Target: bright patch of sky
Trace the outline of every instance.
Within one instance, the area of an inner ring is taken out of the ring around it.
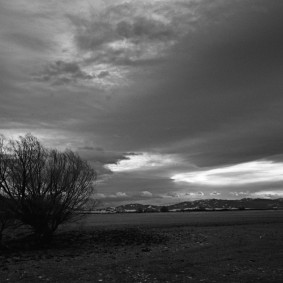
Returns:
[[[180,159],[173,155],[166,155],[151,153],[138,153],[134,154],[125,156],[126,159],[120,161],[115,164],[111,164],[106,166],[112,171],[115,172],[120,172],[140,170],[151,170],[158,169],[171,165],[177,164],[180,160]]]
[[[184,182],[196,184],[217,186],[238,185],[244,185],[253,183],[270,182],[274,182],[283,181],[283,163],[278,163],[270,161],[255,161],[219,168],[199,171],[197,172],[180,173],[172,176],[172,179],[177,182]]]

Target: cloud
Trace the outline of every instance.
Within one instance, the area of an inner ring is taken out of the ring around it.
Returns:
[[[150,198],[154,195],[150,192],[148,191],[142,191],[140,194],[141,197],[146,197]]]
[[[182,173],[172,176],[172,179],[177,182],[184,182],[200,184],[214,186],[221,186],[236,185],[240,186],[255,183],[260,183],[277,182],[283,180],[283,176],[281,173],[283,169],[283,164],[270,161],[254,161],[250,162],[213,169],[199,171],[197,172]]]
[[[243,192],[239,191],[241,192],[231,192],[229,193],[233,196],[240,197],[246,197],[251,196],[251,193],[249,192]]]
[[[200,191],[198,192],[190,192],[185,194],[186,196],[195,197],[203,197],[204,195],[204,193]]]
[[[106,195],[102,193],[96,193],[92,196],[96,199],[105,199],[106,197]]]
[[[80,146],[76,148],[74,148],[79,154],[82,158],[86,159],[97,172],[98,176],[98,185],[101,186],[105,186],[109,180],[109,179],[113,177],[113,171],[111,166],[114,166],[120,162],[124,160],[127,160],[128,156],[128,154],[119,152],[111,151],[107,151],[102,148],[103,147],[85,146]]]
[[[209,194],[212,196],[217,196],[221,195],[221,193],[216,191],[214,191]]]
[[[190,30],[189,27],[197,17],[195,11],[199,1],[191,1],[196,4],[189,7],[180,5],[178,1],[171,2],[167,1],[145,2],[141,3],[134,1],[129,1],[110,5],[105,5],[105,8],[98,11],[90,10],[88,17],[81,17],[70,13],[68,17],[75,29],[75,34],[74,39],[78,50],[86,54],[86,58],[90,62],[120,65],[131,65],[153,60],[159,58],[163,58],[170,48],[177,42],[178,38]]]
[[[91,80],[95,78],[95,75],[91,74],[89,74],[81,70],[81,68],[78,63],[74,62],[66,62],[59,60],[52,64],[47,67],[46,68],[41,74],[33,76],[39,81],[46,81],[51,82],[54,84],[65,84],[71,82],[75,82],[79,80]]]
[[[122,172],[140,170],[138,171],[145,170],[153,170],[157,169],[171,165],[176,164],[178,157],[173,155],[165,155],[143,152],[145,153],[139,153],[128,155],[125,157],[127,158],[120,161],[116,164],[111,164],[107,166],[111,171],[116,172]]]
[[[158,11],[154,13],[151,5],[146,5],[143,7],[137,3],[130,2],[126,3],[109,6],[97,13],[92,11],[87,19],[72,15],[68,15],[71,22],[77,30],[75,37],[77,45],[80,49],[86,51],[90,50],[92,51],[104,45],[117,41],[125,39],[136,45],[142,41],[163,41],[176,36],[169,21],[171,20],[161,15],[155,16]],[[143,14],[146,10],[147,15]]]
[[[161,196],[166,198],[168,197],[181,199],[186,200],[188,198],[201,198],[205,195],[204,194],[202,191],[199,191],[195,192],[170,192],[166,194],[165,194]]]
[[[95,162],[99,162],[105,165],[105,169],[110,170],[112,170],[110,166],[116,166],[118,163],[128,159],[129,157],[128,158],[129,153],[125,153],[116,151],[112,151],[106,150],[101,147],[83,146],[85,147],[80,147],[76,148],[76,149],[80,155],[84,158],[88,159],[90,161]]]
[[[263,191],[255,192],[249,195],[251,195],[251,197],[264,198],[282,198],[283,196],[283,190],[267,190]]]
[[[252,192],[248,191],[242,192],[243,191],[235,192],[230,192],[231,195],[236,197],[245,198],[249,197],[250,198],[264,198],[268,199],[273,198],[282,198],[283,196],[283,190],[279,189],[273,189],[275,190],[269,189],[263,190],[259,189],[259,191]]]
[[[283,131],[282,66],[282,1],[257,1],[189,0],[101,1],[43,1],[15,0],[0,3],[0,40],[1,44],[0,59],[0,110],[1,132],[13,134],[31,132],[50,146],[62,149],[68,147],[76,151],[97,169],[100,177],[97,187],[106,197],[117,192],[124,192],[129,196],[125,202],[135,196],[144,201],[151,199],[139,195],[149,187],[155,201],[177,201],[191,197],[185,193],[203,192],[205,197],[211,197],[214,191],[221,193],[222,198],[237,198],[229,192],[263,192],[280,190],[281,175]],[[174,191],[181,197],[177,199],[162,196]],[[253,162],[255,169],[248,169],[249,162]],[[179,183],[171,176],[179,176]]]
[[[13,45],[17,46],[21,46],[23,48],[34,51],[35,52],[41,52],[44,50],[48,50],[52,49],[52,44],[44,39],[43,39],[38,36],[31,35],[27,33],[27,34],[20,33],[16,32],[13,32],[6,34],[3,36],[8,42],[10,41]]]
[[[111,74],[107,71],[102,71],[98,74],[97,75],[98,78],[103,78],[108,76]]]
[[[124,199],[126,198],[127,200],[128,196],[127,193],[123,192],[117,192],[117,193],[109,195],[109,198],[113,198]]]
[[[180,194],[176,192],[170,192],[166,194],[163,196],[166,197],[179,198],[180,196]]]
[[[121,18],[116,18],[109,23],[109,18],[102,14],[98,17],[94,17],[88,21],[80,19],[74,19],[74,17],[70,16],[71,21],[77,27],[76,42],[79,48],[86,51],[90,50],[93,51],[101,46],[107,46],[109,44],[113,44],[112,48],[117,50],[122,49],[127,49],[127,45],[115,45],[115,42],[121,42],[125,40],[133,45],[130,46],[137,48],[137,44],[147,41],[155,42],[160,41],[171,40],[176,36],[172,29],[172,26],[161,21],[150,17],[150,15],[146,16],[135,16],[134,5],[128,10],[132,10],[134,14],[131,15],[121,8],[119,12]]]
[[[116,195],[118,197],[125,197],[128,195],[126,193],[122,192],[117,192]]]

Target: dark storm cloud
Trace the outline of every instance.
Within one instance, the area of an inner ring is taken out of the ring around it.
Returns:
[[[269,5],[267,4],[264,11],[260,12],[248,7],[240,5],[233,7],[233,14],[226,19],[221,19],[221,15],[217,15],[218,20],[217,23],[206,26],[197,34],[195,35],[195,39],[198,43],[197,50],[190,46],[190,42],[185,43],[185,48],[192,48],[193,66],[191,67],[196,67],[193,77],[197,86],[200,84],[206,83],[212,90],[217,89],[218,91],[221,85],[221,89],[228,90],[234,89],[238,86],[239,89],[261,83],[259,80],[264,80],[267,84],[272,83],[271,78],[278,75],[282,70],[282,52],[283,40],[281,34],[281,30],[283,26],[282,13],[283,4],[278,1],[274,1]],[[203,76],[207,74],[211,76]]]
[[[107,124],[109,130],[114,131],[118,126],[115,121],[123,121],[119,128],[119,137],[117,148],[125,144],[132,150],[146,151],[151,148],[164,153],[175,153],[186,157],[188,161],[205,168],[247,162],[282,153],[282,118],[281,111],[283,107],[282,93],[283,87],[281,78],[282,74],[283,42],[279,34],[282,26],[279,11],[282,4],[277,2],[278,6],[268,7],[263,12],[250,9],[243,11],[242,7],[236,7],[228,18],[223,19],[220,14],[211,14],[211,18],[218,18],[215,24],[208,19],[195,33],[190,34],[179,43],[171,53],[171,59],[155,70],[160,71],[160,77],[157,71],[154,77],[158,84],[149,81],[149,87],[137,82],[135,92],[139,94],[133,97],[128,96],[118,104],[121,111],[112,113],[114,121]],[[126,187],[132,190],[142,190],[151,184],[154,192],[162,191],[176,201],[189,197],[256,197],[256,192],[260,190],[267,194],[266,188],[273,189],[271,184],[250,184],[246,191],[242,188],[229,186],[223,188],[183,184],[172,184],[169,180],[160,183],[147,177],[141,183],[139,176],[124,177],[130,182],[126,184],[118,176],[113,179],[121,190]],[[186,195],[186,191],[195,189],[194,195]],[[113,185],[111,179],[108,184],[110,189]],[[238,194],[230,195],[229,190]],[[198,195],[197,192],[203,192],[204,196]],[[245,195],[240,193],[250,191]]]
[[[107,184],[110,178],[113,178],[113,173],[109,167],[110,164],[116,164],[124,160],[128,160],[130,156],[135,155],[134,153],[123,153],[115,151],[107,151],[100,147],[86,146],[78,147],[75,149],[81,157],[89,161],[92,166],[96,171],[98,175],[98,181],[99,179],[98,185]],[[117,197],[120,199],[121,196],[116,196]],[[119,187],[117,185],[117,190]],[[123,187],[120,189],[124,189]]]
[[[211,165],[214,159],[223,157],[222,163],[230,156],[239,154],[238,162],[250,151],[249,158],[255,158],[281,151],[280,146],[282,142],[282,116],[279,110],[283,107],[282,94],[283,87],[282,78],[283,38],[279,36],[282,27],[281,10],[282,4],[276,0],[272,5],[266,4],[264,12],[245,7],[237,6],[232,10],[230,3],[228,7],[233,13],[228,17],[223,18],[217,9],[198,29],[195,33],[190,34],[175,47],[171,54],[171,60],[166,61],[157,69],[154,77],[158,85],[151,82],[149,87],[141,83],[135,85],[135,91],[138,95],[122,101],[121,106],[124,112],[117,114],[126,122],[121,125],[120,130],[121,136],[126,136],[130,129],[134,137],[132,146],[145,150],[149,146],[159,147],[163,144],[173,145],[183,139],[191,140],[204,139],[195,149],[207,155],[207,163]],[[187,151],[194,154],[194,148],[190,146]],[[214,152],[217,146],[217,156],[208,156]],[[187,152],[184,145],[180,154]],[[113,130],[110,123],[108,127]],[[113,116],[117,115],[114,110]]]
[[[78,147],[77,150],[80,154],[86,158],[91,161],[97,161],[103,164],[115,164],[122,160],[127,160],[130,153],[121,153],[113,151],[106,151],[102,148],[100,147],[96,148],[92,147]]]
[[[280,126],[262,122],[262,127],[258,128],[252,124],[248,124],[247,126],[243,126],[243,130],[236,129],[227,131],[225,135],[221,134],[218,137],[208,138],[208,142],[204,141],[200,148],[201,152],[197,153],[190,158],[200,166],[213,166],[221,164],[228,164],[244,162],[251,160],[255,160],[275,155],[282,152],[282,141],[283,137]]]
[[[283,7],[282,2],[274,1],[272,6],[266,5],[264,12],[256,12],[252,9],[241,7],[233,11],[233,15],[226,19],[221,20],[216,24],[206,27],[192,38],[197,47],[192,46],[189,38],[181,47],[182,51],[184,47],[190,49],[192,58],[187,61],[179,70],[185,72],[187,69],[188,85],[180,80],[181,87],[186,90],[186,94],[181,90],[182,95],[178,96],[184,101],[184,106],[175,104],[181,113],[185,113],[185,106],[188,110],[187,119],[193,121],[195,125],[190,125],[191,135],[194,136],[199,133],[204,133],[204,145],[198,149],[204,151],[203,160],[207,160],[211,165],[214,161],[218,163],[217,159],[222,158],[222,162],[240,162],[241,160],[261,158],[265,155],[271,155],[282,151],[280,144],[283,138],[282,133],[282,117],[279,110],[283,105],[282,94],[283,86],[281,78],[283,71],[283,39],[279,32],[283,27],[283,22],[280,11]],[[175,102],[171,101],[170,106]]]

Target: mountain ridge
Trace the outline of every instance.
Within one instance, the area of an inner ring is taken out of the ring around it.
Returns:
[[[174,211],[197,210],[216,210],[251,209],[283,209],[283,198],[274,199],[248,198],[244,198],[239,200],[210,199],[199,200],[189,201],[182,202],[170,205],[155,205],[136,203],[131,203],[123,205],[118,206],[114,208],[117,212],[146,212],[163,211]]]

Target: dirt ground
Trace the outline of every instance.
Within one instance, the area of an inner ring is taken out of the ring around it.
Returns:
[[[175,225],[171,224],[158,226],[152,224],[138,225],[102,226],[98,227],[82,226],[78,229],[64,230],[55,235],[53,245],[44,247],[38,247],[28,238],[9,242],[9,248],[0,251],[0,282],[24,282],[28,283],[39,282],[127,282],[131,283],[140,282],[270,282],[283,282],[283,218],[280,223],[278,216],[275,221],[262,222],[259,216],[257,223],[243,223],[234,222],[198,226],[194,225]]]

